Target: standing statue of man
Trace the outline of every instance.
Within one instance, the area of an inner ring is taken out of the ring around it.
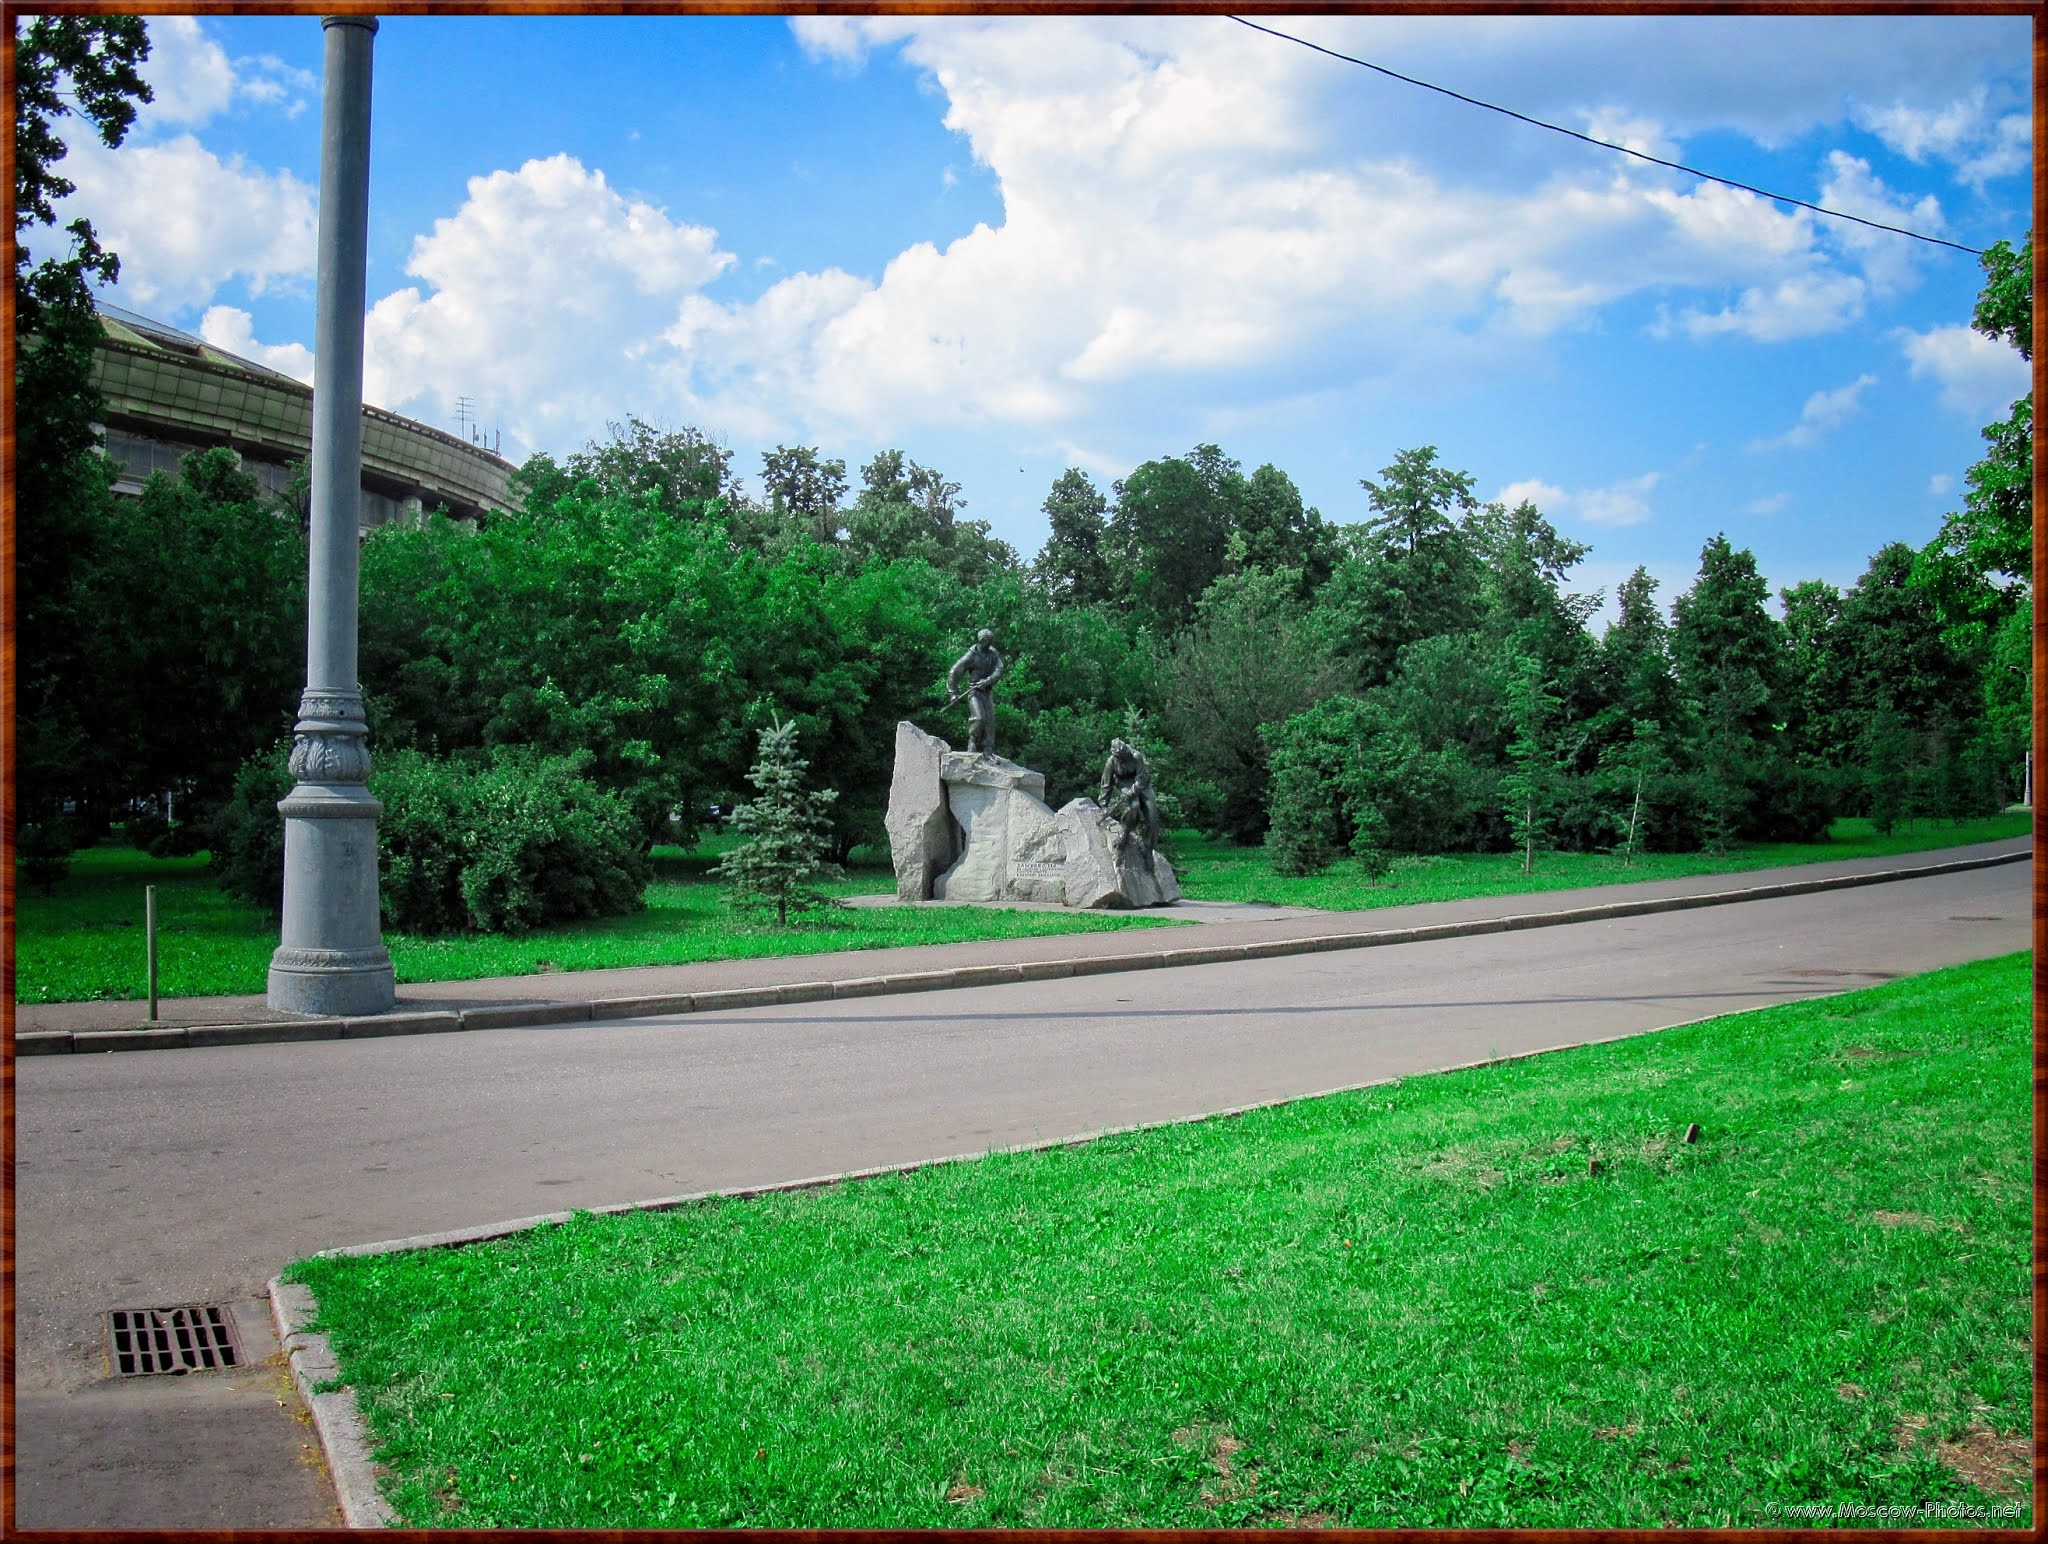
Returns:
[[[993,633],[985,628],[978,632],[976,642],[950,669],[946,682],[951,695],[948,706],[966,694],[970,707],[969,752],[994,754],[993,684],[1004,674],[1005,662],[995,647]]]
[[[1124,829],[1118,844],[1119,852],[1126,848],[1133,834],[1140,836],[1144,852],[1149,858],[1156,846],[1159,823],[1158,805],[1147,765],[1142,753],[1119,736],[1113,739],[1101,780],[1099,803],[1106,813],[1120,822]]]

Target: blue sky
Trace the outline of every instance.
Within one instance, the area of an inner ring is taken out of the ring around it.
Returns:
[[[1982,274],[1974,257],[1765,202],[1432,95],[1217,18],[425,17],[385,18],[376,46],[367,395],[383,405],[450,429],[461,396],[511,453],[569,451],[627,414],[719,434],[756,487],[762,449],[806,442],[857,467],[891,445],[961,482],[969,509],[1030,557],[1043,538],[1042,498],[1069,464],[1107,484],[1141,461],[1214,441],[1249,468],[1271,460],[1332,520],[1366,517],[1359,479],[1425,442],[1490,496],[1528,497],[1593,552],[1576,584],[1607,589],[1642,562],[1676,595],[1717,530],[1754,549],[1774,587],[1817,576],[1847,585],[1883,541],[1925,542],[1957,501],[1982,428],[2028,386],[2019,358],[1966,330]],[[1392,69],[1741,181],[1979,247],[2026,232],[2032,175],[2028,17],[1446,17],[1261,18]],[[70,138],[74,201],[125,261],[118,301],[309,378],[321,33],[317,17],[151,18],[157,101],[119,152]]]

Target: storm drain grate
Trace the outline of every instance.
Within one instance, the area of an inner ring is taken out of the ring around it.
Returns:
[[[179,1374],[194,1371],[240,1366],[241,1352],[231,1313],[223,1304],[204,1304],[157,1308],[109,1310],[106,1316],[110,1356],[116,1374],[124,1376]]]

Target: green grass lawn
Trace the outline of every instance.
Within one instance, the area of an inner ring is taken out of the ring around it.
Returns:
[[[1383,882],[1368,881],[1349,858],[1322,875],[1293,879],[1276,876],[1262,847],[1243,848],[1179,832],[1171,849],[1185,892],[1203,898],[1346,910],[1734,872],[1812,862],[1909,853],[2026,835],[2031,832],[2031,813],[2015,811],[1960,822],[1922,820],[1904,823],[1881,836],[1865,818],[1838,818],[1824,843],[1758,844],[1734,849],[1718,857],[1702,853],[1637,855],[1631,865],[1605,853],[1540,853],[1533,874],[1523,874],[1521,853],[1399,857]]]
[[[734,918],[721,903],[709,870],[730,836],[690,850],[657,847],[647,909],[633,916],[554,927],[517,937],[385,935],[399,983],[814,953],[904,945],[1174,925],[1168,916],[952,908],[835,910],[808,917],[787,930]],[[107,845],[82,852],[50,898],[17,882],[17,1000],[24,1003],[141,998],[146,994],[143,887],[159,886],[159,991],[167,997],[263,992],[277,936],[275,919],[218,891],[207,879],[204,857],[155,860],[131,848]],[[1827,843],[1746,847],[1724,855],[1646,855],[1630,866],[1605,855],[1547,854],[1526,877],[1515,854],[1402,858],[1385,882],[1367,882],[1349,860],[1323,876],[1294,880],[1275,877],[1262,848],[1239,848],[1180,832],[1173,847],[1185,893],[1192,898],[1259,901],[1340,910],[1736,871],[1810,861],[1922,850],[2027,834],[2031,816],[2017,812],[1965,823],[1921,822],[1878,838],[1864,821],[1840,820]],[[837,895],[888,894],[895,886],[886,864],[862,850],[846,879],[824,887]]]
[[[840,908],[809,914],[786,929],[737,917],[723,906],[710,872],[716,845],[691,852],[658,847],[645,911],[630,916],[554,926],[516,937],[383,935],[400,984],[725,959],[797,955],[893,946],[1176,925],[1157,916],[955,908]],[[160,993],[166,997],[265,992],[269,960],[278,943],[276,919],[226,895],[208,881],[205,857],[156,860],[134,849],[107,845],[79,853],[70,875],[48,899],[18,884],[17,1000],[26,1003],[145,997],[144,886],[158,886]],[[851,868],[847,878],[819,886],[834,895],[894,893],[893,874],[875,866]]]
[[[2019,1524],[2027,1514],[2030,1377],[2029,956],[2015,955],[1819,1001],[1712,1020],[1613,1043],[1042,1152],[1010,1154],[819,1190],[571,1222],[468,1248],[297,1263],[364,1411],[403,1525],[474,1527],[1756,1526],[1814,1521],[1786,1507],[2011,1507],[1917,1525]]]

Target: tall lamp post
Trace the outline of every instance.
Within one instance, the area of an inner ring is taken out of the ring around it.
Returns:
[[[278,806],[285,819],[282,939],[269,967],[268,1003],[277,1010],[320,1015],[359,1015],[387,1010],[396,1001],[392,965],[379,933],[376,820],[381,807],[366,789],[371,765],[358,669],[358,538],[361,502],[361,430],[372,58],[376,18],[352,15],[323,17],[325,60],[315,343],[306,676],[290,763],[296,786]]]

